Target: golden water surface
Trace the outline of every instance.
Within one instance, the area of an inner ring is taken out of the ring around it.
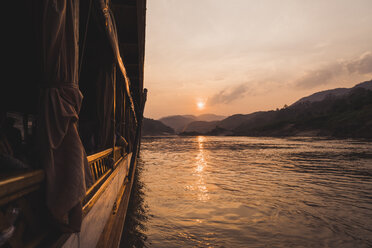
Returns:
[[[183,137],[143,138],[138,168],[142,169],[138,179],[143,185],[143,205],[146,210],[141,225],[147,228],[143,230],[144,244],[149,247],[372,247],[372,142],[349,140],[332,140],[316,138],[266,138],[197,136],[199,137]]]

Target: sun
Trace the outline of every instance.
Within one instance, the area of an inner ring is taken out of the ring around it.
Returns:
[[[201,101],[199,101],[198,100],[197,105],[198,110],[203,110],[205,107],[205,102]]]

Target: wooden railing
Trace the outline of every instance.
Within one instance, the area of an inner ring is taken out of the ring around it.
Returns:
[[[123,157],[125,152],[124,153],[123,147],[119,147],[117,145],[114,150],[114,154],[113,156],[115,163],[122,157]]]
[[[111,169],[114,163],[113,156],[113,149],[111,148],[101,152],[91,155],[87,157],[91,172],[94,182],[98,181],[105,173]]]
[[[23,198],[28,199],[31,194],[37,194],[41,196],[40,201],[44,201],[41,197],[45,194],[38,190],[42,189],[45,178],[45,174],[43,170],[36,170],[32,171],[19,171],[0,175],[0,219],[5,216],[5,210],[19,206],[19,201],[24,205],[25,200]],[[90,169],[93,179],[93,184],[87,191],[86,196],[83,202],[83,214],[86,215],[94,204],[94,199],[99,198],[98,194],[101,187],[114,171],[116,166],[123,157],[125,155],[122,147],[115,147],[115,149],[108,149],[98,153],[91,155],[87,157]],[[28,241],[27,240],[27,247],[38,247],[38,245],[48,234],[47,229]],[[11,247],[22,247],[26,244],[21,241],[18,242],[16,237],[12,237],[8,240]],[[27,213],[32,214],[29,209],[25,210]],[[17,234],[17,237],[21,237],[23,234]],[[21,206],[20,212],[23,211]]]
[[[6,175],[2,175],[0,179],[0,206],[4,205],[36,190],[39,189],[44,179],[44,170],[36,170],[35,171],[25,172],[17,172],[10,174]]]
[[[0,176],[0,206],[1,206],[20,198],[23,196],[35,191],[40,188],[45,178],[44,170],[35,170],[33,171],[29,171],[15,172],[4,174]],[[114,166],[116,161],[124,155],[122,147],[115,147],[115,149],[108,149],[98,153],[91,155],[87,157],[90,168],[92,175],[94,184],[101,180]]]

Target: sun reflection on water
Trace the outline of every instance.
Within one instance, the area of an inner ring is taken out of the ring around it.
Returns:
[[[355,141],[291,138],[267,138],[198,136],[193,137],[145,138],[142,144],[141,160],[145,161],[143,173],[145,199],[143,203],[149,206],[146,245],[156,247],[247,247],[247,243],[253,247],[299,246],[314,247],[330,246],[335,247],[370,247],[372,243],[371,227],[371,218],[372,202],[370,197],[372,189],[371,155],[372,143]]]
[[[205,175],[204,171],[207,165],[206,154],[205,155],[204,144],[205,140],[206,142],[206,137],[202,136],[198,136],[197,139],[199,149],[198,152],[196,159],[195,175],[197,176],[197,180],[196,182],[198,191],[198,200],[201,201],[205,201],[209,200],[209,198],[208,189],[204,179]]]
[[[203,154],[201,154],[199,153],[197,157],[197,161],[196,163],[197,167],[196,168],[196,172],[200,173],[201,172],[203,171],[205,166],[206,162],[204,158]]]

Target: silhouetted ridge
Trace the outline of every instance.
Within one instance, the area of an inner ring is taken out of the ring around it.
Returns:
[[[325,99],[326,97],[331,96],[339,97],[347,95],[352,89],[359,88],[363,88],[368,90],[372,90],[372,80],[370,81],[366,81],[358,84],[351,88],[339,88],[327,90],[315,93],[309,96],[305,97],[302,98],[290,106],[294,106],[305,102],[312,102],[321,101]]]
[[[147,118],[144,118],[143,120],[142,133],[143,136],[150,136],[167,135],[174,134],[175,132],[171,127],[167,126],[161,122],[159,121]]]
[[[257,136],[324,136],[343,137],[366,138],[372,138],[372,91],[361,87],[357,87],[352,89],[345,95],[328,95],[321,101],[309,102],[305,102],[277,111],[272,111],[266,112],[265,118],[257,119],[251,122],[246,122],[233,130],[234,135]]]
[[[219,121],[227,117],[219,115],[211,114],[203,114],[198,116],[190,115],[176,115],[164,117],[158,120],[164,123],[166,125],[173,128],[176,132],[181,132],[185,131],[185,130],[189,124],[195,121],[202,122]]]
[[[372,138],[372,80],[358,84],[351,88],[339,88],[315,93],[309,96],[302,98],[291,106],[273,111],[262,111],[244,115],[238,114],[230,116],[220,121],[208,122],[197,121],[188,123],[182,135],[230,135],[253,136],[326,136],[341,137]]]

